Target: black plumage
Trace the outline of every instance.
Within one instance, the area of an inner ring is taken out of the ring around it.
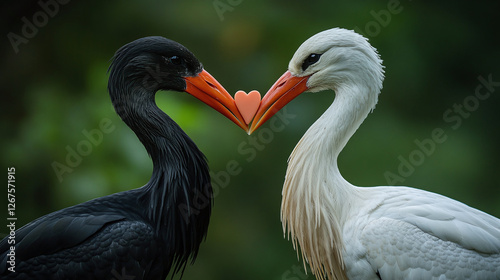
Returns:
[[[151,178],[147,184],[140,188],[122,192],[95,199],[42,216],[16,231],[16,259],[15,274],[7,270],[6,255],[10,246],[4,238],[0,244],[0,279],[107,279],[164,279],[171,270],[175,273],[182,272],[188,262],[195,260],[200,244],[206,236],[212,207],[212,191],[206,159],[193,142],[174,121],[156,106],[154,96],[158,90],[187,91],[187,78],[197,77],[204,70],[201,64],[191,52],[182,45],[162,37],[146,37],[129,43],[117,51],[110,66],[108,90],[117,113],[136,134],[152,158],[153,170]],[[220,91],[226,91],[206,81],[208,86]]]

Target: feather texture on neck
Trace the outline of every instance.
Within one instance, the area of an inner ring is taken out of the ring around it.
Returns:
[[[349,139],[354,133],[376,103],[376,99],[366,99],[366,102],[351,104],[357,95],[371,96],[365,92],[370,89],[362,88],[349,88],[349,93],[342,92],[346,89],[340,88],[334,102],[325,112],[308,130],[296,146],[289,159],[282,196],[281,218],[284,230],[292,240],[295,250],[300,245],[304,264],[308,262],[314,274],[320,279],[346,279],[342,257],[342,236],[340,230],[346,218],[344,214],[348,213],[357,195],[357,188],[344,179],[338,170],[337,159],[339,154]]]

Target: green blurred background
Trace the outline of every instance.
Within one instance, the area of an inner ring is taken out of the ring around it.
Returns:
[[[419,148],[414,143],[430,137],[435,128],[443,129],[447,140],[436,145],[435,150],[414,166],[415,170],[395,184],[416,187],[443,194],[500,217],[500,187],[498,158],[500,150],[499,116],[500,86],[492,87],[488,98],[481,100],[474,97],[476,87],[481,84],[478,77],[500,81],[500,47],[497,15],[500,8],[499,1],[435,1],[431,3],[416,1],[268,1],[219,0],[215,1],[89,1],[61,3],[57,12],[44,18],[43,9],[37,1],[2,1],[1,76],[1,161],[6,179],[8,166],[16,167],[16,200],[18,223],[24,224],[44,214],[101,196],[142,186],[148,181],[152,165],[142,145],[114,113],[106,90],[108,61],[119,47],[137,38],[152,35],[161,35],[184,44],[201,60],[205,67],[229,92],[258,90],[263,94],[286,69],[290,58],[301,43],[315,33],[335,26],[362,31],[379,51],[386,67],[386,79],[377,107],[350,141],[340,157],[340,168],[345,178],[359,186],[388,185],[387,172],[398,175],[398,166]],[[164,92],[157,93],[157,102],[192,138],[207,157],[218,189],[207,241],[202,244],[200,254],[195,264],[187,268],[183,279],[303,279],[307,277],[293,272],[300,264],[290,242],[284,239],[279,216],[282,186],[288,156],[305,131],[331,103],[335,93],[325,92],[302,95],[286,107],[286,112],[294,116],[283,130],[271,129],[268,123],[250,137],[224,117],[187,94]],[[59,180],[53,168],[54,161],[65,165],[68,149],[77,149],[87,139],[83,132],[98,129],[101,122],[110,119],[112,129],[82,157],[81,162]],[[12,33],[23,36],[24,17],[32,23],[36,20],[40,27],[15,48],[11,43]],[[228,163],[238,163],[238,174],[222,180]],[[1,199],[2,218],[6,216],[6,199]],[[442,115],[448,112],[454,121],[446,120]],[[463,112],[454,111],[466,101]]]

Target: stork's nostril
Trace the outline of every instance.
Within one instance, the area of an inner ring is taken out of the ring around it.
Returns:
[[[211,83],[207,81],[205,81],[209,86],[213,88],[218,88],[216,86]]]

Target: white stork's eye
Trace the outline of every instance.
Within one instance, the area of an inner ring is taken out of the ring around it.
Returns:
[[[302,65],[302,70],[304,71],[311,65],[316,63],[320,58],[321,54],[316,54],[312,53],[314,54],[309,55],[304,61]]]

